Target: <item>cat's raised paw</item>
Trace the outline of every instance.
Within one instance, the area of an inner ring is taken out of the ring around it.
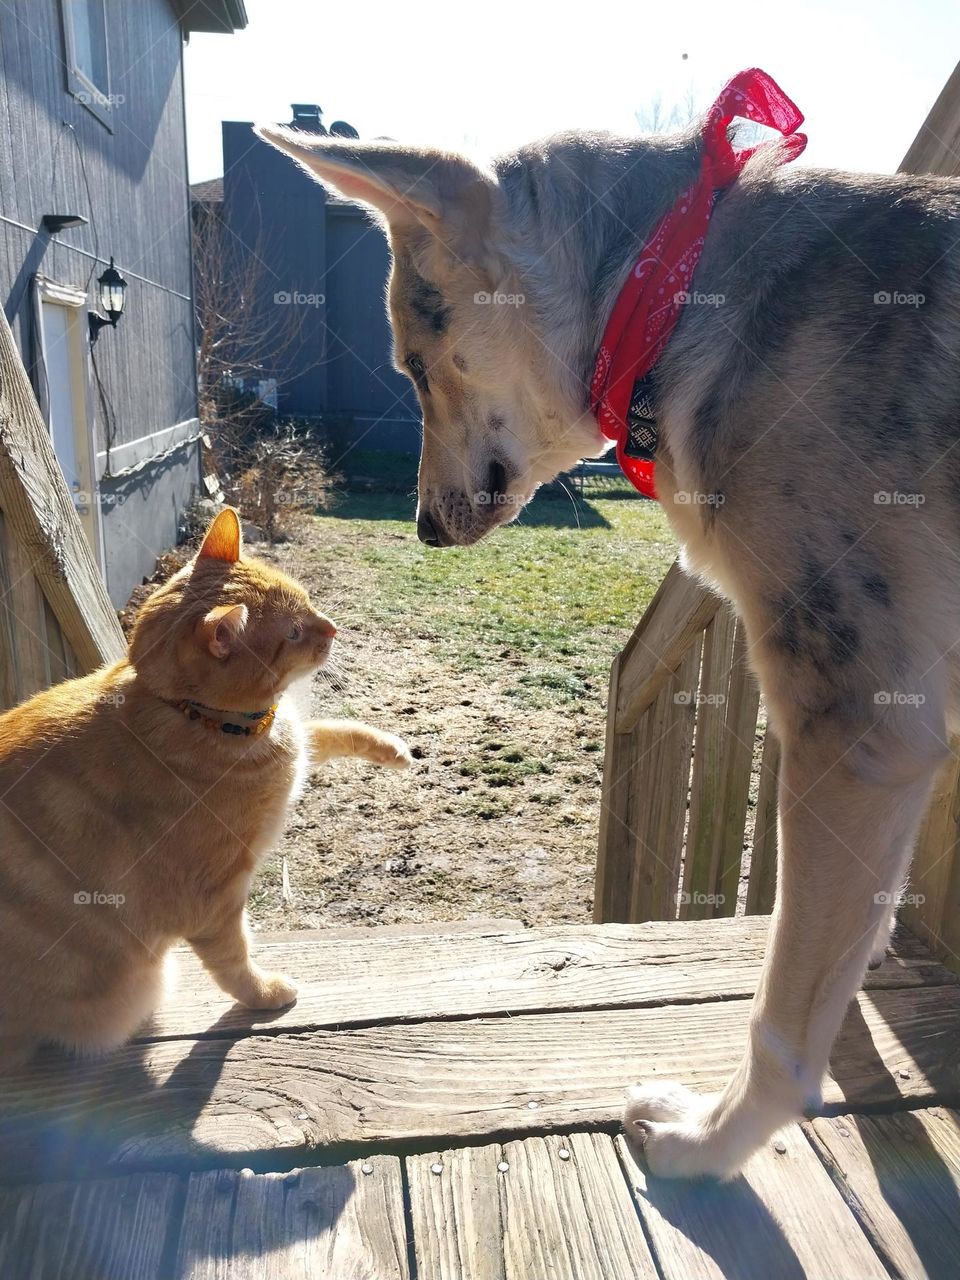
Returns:
[[[375,741],[372,745],[369,757],[371,762],[382,767],[401,769],[409,768],[413,762],[413,757],[408,746],[404,740],[396,735],[384,732],[379,732]]]

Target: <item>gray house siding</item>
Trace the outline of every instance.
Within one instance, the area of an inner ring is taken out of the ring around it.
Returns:
[[[10,0],[0,7],[0,298],[40,397],[44,378],[35,321],[35,276],[87,292],[90,309],[96,309],[96,279],[112,256],[128,283],[125,311],[116,328],[103,330],[92,352],[89,374],[100,485],[106,583],[113,601],[122,605],[134,585],[153,570],[157,552],[175,542],[181,512],[198,487],[200,475],[195,368],[189,206],[185,149],[181,29],[171,0],[106,0],[111,94],[119,105],[97,114],[70,92],[60,0]],[[50,236],[40,224],[47,213],[74,213],[89,218],[89,225]]]
[[[352,442],[361,447],[413,453],[419,449],[420,412],[409,382],[393,368],[384,297],[389,261],[385,237],[357,205],[327,198],[324,189],[281,154],[256,138],[248,122],[223,122],[224,183],[222,215],[231,237],[248,252],[256,252],[262,264],[261,306],[299,305],[295,302],[275,302],[277,295],[323,295],[322,305],[306,305],[298,347],[284,354],[283,367],[273,371],[278,380],[278,410],[284,414],[307,417],[334,415],[353,420]]]

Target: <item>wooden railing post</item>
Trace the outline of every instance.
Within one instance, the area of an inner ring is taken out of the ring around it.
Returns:
[[[0,314],[0,511],[3,515],[4,565],[8,579],[5,606],[15,614],[10,627],[0,632],[0,643],[12,640],[11,652],[0,652],[0,657],[14,670],[34,660],[29,652],[35,645],[46,646],[45,627],[38,609],[36,591],[38,585],[82,670],[88,670],[122,655],[125,647],[122,631],[89,547],[51,443],[51,439],[5,317]]]
[[[728,605],[673,566],[611,671],[594,913],[596,922],[733,915],[737,909],[759,697],[747,660],[744,629]],[[772,902],[775,850],[775,747],[769,748],[768,780],[763,786],[764,820],[754,865],[758,880],[750,902]]]

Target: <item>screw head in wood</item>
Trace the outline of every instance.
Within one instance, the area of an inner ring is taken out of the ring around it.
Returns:
[[[528,1109],[535,1110],[539,1108],[540,1104],[537,1100],[531,1100],[526,1104]]]
[[[781,1139],[779,1139],[774,1142],[774,1149],[779,1154],[786,1154],[787,1150],[787,1144]]]
[[[361,1173],[366,1176],[372,1175],[373,1171],[373,1166],[369,1163],[363,1163],[361,1166]]]
[[[565,1161],[570,1160],[571,1156],[570,1152],[567,1148],[563,1147],[559,1149],[558,1155],[560,1160]]]
[[[443,1171],[443,1165],[438,1162],[431,1165],[431,1173],[437,1176],[441,1175]]]
[[[505,1161],[500,1161],[497,1166],[498,1172],[502,1173],[506,1173],[509,1169],[509,1163]]]

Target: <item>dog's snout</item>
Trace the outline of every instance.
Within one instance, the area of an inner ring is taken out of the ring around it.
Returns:
[[[442,545],[441,538],[437,527],[429,513],[425,510],[418,513],[416,529],[419,540],[427,546],[438,547]]]

